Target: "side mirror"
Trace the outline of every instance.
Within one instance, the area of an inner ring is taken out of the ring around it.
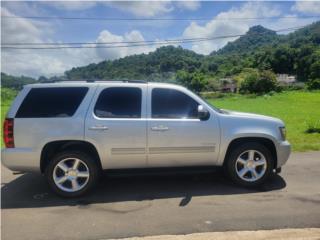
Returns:
[[[200,120],[208,120],[210,116],[210,112],[209,114],[208,110],[205,109],[203,105],[199,105],[198,108],[198,116]]]

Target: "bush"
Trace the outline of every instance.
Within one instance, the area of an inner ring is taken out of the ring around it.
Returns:
[[[202,91],[205,87],[207,85],[207,81],[202,73],[198,72],[195,72],[191,73],[181,70],[182,71],[178,71],[176,77],[177,82],[183,85],[191,90],[196,92],[198,93]]]
[[[307,128],[305,132],[308,133],[320,133],[320,120],[317,120],[313,121],[308,121],[307,124]]]
[[[310,80],[309,81],[307,84],[307,89],[310,90],[320,89],[320,78],[316,79]]]
[[[268,93],[272,91],[279,91],[281,90],[277,83],[276,77],[274,73],[273,72],[268,70],[265,70],[260,73],[258,71],[254,72],[253,72],[247,75],[241,84],[240,91],[242,93],[250,93],[263,94]]]

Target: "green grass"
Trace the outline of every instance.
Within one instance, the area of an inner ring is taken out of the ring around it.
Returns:
[[[303,91],[288,91],[290,92],[277,93],[272,96],[257,96],[259,97],[236,95],[230,97],[215,99],[209,99],[210,103],[220,108],[246,112],[256,113],[273,116],[281,119],[285,122],[287,130],[287,137],[292,146],[294,151],[320,150],[320,132],[307,133],[307,131],[310,127],[317,126],[320,120],[320,91],[309,92]]]
[[[303,91],[288,91],[290,92],[277,93],[272,96],[259,96],[227,95],[223,97],[215,99],[209,99],[209,102],[218,107],[221,108],[239,111],[249,112],[273,116],[281,119],[285,122],[287,129],[287,137],[293,147],[294,151],[320,150],[320,133],[316,131],[310,131],[311,133],[307,133],[307,129],[318,129],[320,122],[320,91],[309,92]],[[17,93],[16,91],[9,89],[1,88],[1,121],[2,123],[13,99]],[[3,141],[1,141],[1,148],[3,145]],[[1,132],[1,140],[2,138],[2,130]]]

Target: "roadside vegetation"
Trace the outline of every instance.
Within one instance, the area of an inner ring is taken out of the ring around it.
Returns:
[[[273,116],[280,118],[285,122],[287,129],[287,139],[291,142],[294,151],[320,150],[320,91],[285,91],[280,93],[273,93],[259,96],[252,94],[245,95],[216,93],[208,94],[204,96],[210,103],[217,107],[231,110],[249,112]],[[5,115],[17,93],[16,90],[5,88],[1,88],[1,122],[2,124],[5,117]],[[1,147],[3,147],[3,141],[1,141]],[[1,140],[2,138],[2,130],[1,132]]]
[[[209,99],[210,103],[220,108],[237,111],[241,111],[260,114],[267,115],[279,118],[285,122],[287,130],[287,138],[292,145],[294,151],[320,150],[320,91],[285,91],[287,92],[276,93],[269,95],[264,95],[260,96],[252,95],[228,94],[226,97],[220,96],[221,98]]]

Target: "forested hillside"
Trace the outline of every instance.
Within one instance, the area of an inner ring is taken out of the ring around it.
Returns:
[[[171,46],[158,48],[155,52],[127,57],[113,61],[105,61],[98,64],[91,64],[84,67],[74,68],[66,72],[66,76],[69,80],[90,78],[99,79],[128,79],[165,80],[173,80],[176,72],[180,70],[190,73],[198,72],[204,75],[204,77],[212,80],[222,77],[233,76],[240,73],[245,68],[256,68],[260,70],[268,69],[278,73],[285,73],[297,75],[298,79],[302,81],[306,81],[310,78],[316,77],[320,62],[320,21],[297,31],[287,35],[279,35],[272,31],[260,26],[254,26],[243,36],[233,42],[229,43],[224,47],[218,51],[212,53],[208,56],[199,55],[189,50]]]
[[[237,80],[242,78],[251,69],[258,71],[269,70],[274,73],[284,73],[296,75],[298,80],[306,82],[310,80],[320,79],[320,21],[308,26],[287,35],[280,35],[273,31],[260,26],[251,27],[245,35],[232,42],[230,42],[223,48],[206,56],[197,54],[195,52],[179,47],[168,46],[159,48],[155,51],[148,54],[142,54],[129,56],[116,60],[108,60],[82,67],[77,67],[65,72],[63,79],[70,80],[98,79],[111,80],[134,79],[153,81],[164,81],[173,82],[177,81],[193,88],[191,85],[191,81],[197,90],[203,90],[204,86],[208,90],[214,89],[219,83],[219,79],[229,77]],[[15,82],[26,83],[34,80],[23,77],[17,78],[2,74],[2,86],[16,87]],[[56,77],[49,79],[42,77],[40,81],[54,80],[59,78]]]

